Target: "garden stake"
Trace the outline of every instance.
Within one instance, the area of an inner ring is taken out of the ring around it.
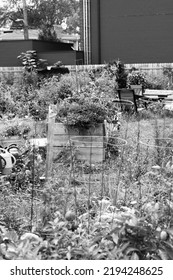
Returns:
[[[118,172],[117,181],[117,187],[115,191],[115,195],[113,199],[113,205],[116,206],[117,202],[119,189],[120,183],[120,178],[122,167],[124,160],[123,161],[124,157],[125,146],[124,144],[121,152],[121,154],[119,168]],[[128,123],[129,119],[127,122],[127,123],[125,131],[125,136],[124,138],[126,141],[127,137],[128,127],[129,121]]]
[[[33,143],[32,159],[32,183],[31,198],[31,224],[30,229],[32,233],[33,225],[34,209],[34,197],[35,181],[35,146]]]
[[[163,138],[165,138],[165,134],[166,126],[165,114],[164,112],[164,117],[163,130]]]
[[[138,162],[137,166],[138,170],[138,174],[139,174],[138,178],[139,194],[139,208],[141,204],[141,196],[142,198],[141,190],[142,192],[141,187],[141,183],[140,179],[141,173],[141,164],[139,159],[140,149],[140,121],[138,117],[138,125],[137,138],[137,142],[136,157],[136,162]]]
[[[75,71],[76,75],[76,81],[77,89],[77,93],[81,92],[80,91],[80,88],[78,76],[77,64],[76,67],[76,73]]]
[[[90,232],[90,210],[91,204],[90,206],[91,198],[91,171],[89,174],[89,178],[88,193],[88,235]],[[92,135],[91,137],[91,142],[90,151],[89,164],[91,170],[92,155]]]
[[[102,202],[105,187],[105,181],[104,178],[105,180],[105,175],[104,170],[105,172],[104,163],[102,160],[102,172],[101,176],[102,174],[101,179],[101,200]],[[102,207],[102,203],[100,203],[100,216],[99,220],[101,223],[101,215]]]
[[[101,201],[102,201],[105,188],[105,179],[104,181],[105,177],[105,167],[104,160],[102,160],[102,172],[101,176],[102,174],[101,179]],[[102,206],[102,202],[100,205],[100,216],[99,220],[101,223],[101,212],[102,208],[101,210]],[[104,142],[103,144],[103,150],[104,148]],[[105,132],[105,128],[104,126],[104,130]],[[104,153],[104,150],[103,151]]]
[[[159,131],[157,119],[155,117],[155,127],[154,125],[155,133],[155,142],[156,150],[155,148],[156,152],[156,157],[155,161],[156,159],[156,165],[157,163],[160,167],[160,160],[161,158],[159,146],[160,145],[159,136]]]
[[[49,106],[48,123],[48,129],[47,144],[47,148],[46,171],[46,182],[48,182],[51,177],[52,166],[53,156],[53,149],[54,139],[54,135],[55,119],[56,113],[52,112],[51,113],[51,109]]]
[[[140,120],[138,116],[137,120],[138,120],[137,124],[138,122],[137,130],[138,128],[137,133],[137,141],[136,152],[136,156],[135,161],[138,161],[138,157],[140,152]]]
[[[72,179],[75,181],[75,176],[74,163],[74,159],[72,146],[71,139],[70,131],[68,129],[68,136],[70,148],[70,155],[71,159],[70,164],[69,182],[69,188],[71,187]],[[74,194],[75,210],[75,216],[77,220],[77,192],[75,182],[73,185],[74,190]],[[67,126],[69,125],[68,120],[68,116],[67,119]],[[64,209],[65,211],[66,213],[66,209]],[[65,105],[66,107],[66,104]]]

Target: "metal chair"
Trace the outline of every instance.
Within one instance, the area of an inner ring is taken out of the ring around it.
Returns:
[[[136,93],[135,94],[135,89],[130,89],[126,88],[124,89],[118,89],[118,93],[119,99],[124,100],[124,99],[129,100],[134,103],[135,112],[138,112],[144,109],[145,108],[146,110],[149,103],[148,99],[143,96],[145,95],[140,95]],[[138,85],[138,88],[136,88],[136,92],[142,90],[142,87]],[[143,92],[144,94],[144,91]]]
[[[134,106],[134,110],[137,114],[138,110],[137,105],[137,97],[135,95],[134,89],[133,89],[121,88],[123,89],[119,89],[117,90],[119,99],[121,101],[128,101],[132,102]]]

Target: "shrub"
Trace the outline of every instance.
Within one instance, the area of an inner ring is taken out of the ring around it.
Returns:
[[[142,84],[144,88],[153,89],[167,89],[168,87],[169,82],[169,78],[162,74],[155,75],[151,73],[149,73],[149,74],[139,70],[133,69],[131,69],[128,75],[127,82],[127,84],[128,86],[133,85],[138,85]]]
[[[98,103],[99,100],[97,98],[93,99],[84,95],[79,97],[74,95],[72,98],[66,99],[61,104],[58,111],[57,120],[62,122],[68,125],[70,125],[78,127],[85,127],[90,125],[94,125],[98,123],[102,123],[104,120],[106,116],[106,112],[103,105]]]
[[[94,81],[98,78],[102,76],[104,69],[104,67],[100,66],[99,67],[92,69],[88,72],[89,76],[90,77],[92,81]]]
[[[119,60],[114,60],[106,64],[104,65],[106,66],[95,68],[97,69],[92,69],[89,73],[90,78],[95,82],[98,80],[96,79],[102,78],[109,77],[111,81],[111,79],[113,79],[112,84],[115,86],[113,87],[125,88],[127,84],[127,72],[125,68],[124,63]]]
[[[169,89],[172,89],[173,87],[173,69],[170,67],[164,67],[163,70],[163,74],[165,78],[166,76],[168,80],[168,84],[167,85]]]
[[[5,99],[0,99],[0,110],[1,118],[4,114],[9,116],[10,118],[10,114],[12,116],[15,116],[15,109],[16,111],[15,107],[16,103],[15,105],[14,101],[7,98]]]
[[[116,77],[116,82],[118,86],[118,88],[126,88],[127,84],[127,76],[128,74],[125,68],[125,66],[123,62],[118,59],[119,60],[114,60],[108,63],[106,67],[104,68],[106,68],[108,72],[111,77],[114,76]]]
[[[29,107],[29,112],[30,116],[32,116],[34,120],[38,121],[39,120],[45,120],[47,116],[48,112],[48,104],[44,98],[39,98],[38,100],[34,100],[30,102]]]
[[[169,79],[169,78],[161,74],[158,74],[157,76],[150,73],[151,74],[146,74],[146,82],[147,88],[152,89],[168,89]]]
[[[17,124],[12,124],[14,125],[10,125],[6,126],[5,131],[4,129],[3,134],[5,137],[18,136],[23,136],[29,133],[31,129],[32,128],[28,125],[24,124],[19,125]]]
[[[55,76],[44,81],[41,88],[40,89],[39,94],[43,95],[41,96],[46,96],[48,92],[49,93],[48,95],[51,103],[56,103],[60,100],[62,100],[71,96],[75,88],[74,83],[74,78],[67,74],[60,77]]]
[[[42,28],[39,32],[38,37],[39,40],[47,41],[51,41],[56,42],[61,41],[58,38],[56,33],[54,29],[48,25],[49,26],[42,26]]]
[[[111,106],[110,102],[104,103],[104,101],[95,95],[93,94],[94,95],[87,93],[82,93],[79,95],[75,94],[70,98],[64,99],[64,101],[58,107],[58,113],[56,119],[58,121],[65,123],[65,124],[77,127],[86,127],[100,123],[103,123],[105,119],[109,120],[115,116],[116,114],[116,109],[111,110]]]

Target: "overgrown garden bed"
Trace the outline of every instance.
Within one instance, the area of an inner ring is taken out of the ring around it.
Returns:
[[[6,85],[1,81],[1,87],[6,87],[11,96],[6,102],[1,114],[6,123],[1,130],[1,137],[17,131],[23,136],[24,144],[21,148],[19,159],[10,176],[1,182],[0,191],[0,259],[7,259],[100,259],[163,259],[173,259],[173,188],[172,181],[173,173],[172,150],[173,146],[172,123],[171,115],[164,111],[161,104],[155,104],[138,115],[124,113],[119,117],[120,129],[111,132],[105,146],[105,160],[100,163],[80,160],[76,158],[77,147],[69,143],[54,157],[51,179],[45,181],[46,161],[46,148],[39,149],[29,144],[29,139],[35,137],[45,137],[47,132],[46,117],[50,103],[62,104],[73,105],[70,120],[74,126],[74,120],[82,122],[80,117],[75,119],[73,113],[77,111],[79,117],[78,95],[91,96],[99,104],[110,124],[114,123],[117,110],[111,106],[110,100],[116,96],[117,72],[110,66],[97,73],[85,73],[71,74],[33,83],[37,77],[35,73],[31,80],[16,84]],[[61,110],[57,120],[67,118],[67,112]],[[10,130],[12,124],[18,125],[14,131]],[[15,111],[11,106],[12,102],[16,102]],[[40,120],[43,126],[40,131]],[[114,114],[109,113],[114,109]],[[20,109],[22,104],[24,111]],[[105,113],[105,107],[109,114]],[[21,86],[22,91],[18,91]]]

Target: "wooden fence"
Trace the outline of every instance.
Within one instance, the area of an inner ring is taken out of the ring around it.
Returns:
[[[143,64],[137,63],[135,64],[125,64],[125,66],[127,70],[133,67],[135,67],[135,68],[145,72],[148,74],[158,75],[163,73],[163,68],[167,67],[173,69],[173,63],[147,63]],[[9,76],[11,75],[12,76],[16,77],[22,73],[23,69],[23,67],[0,67],[0,77]],[[96,68],[106,65],[104,64],[97,65],[91,64],[93,65],[66,65],[66,67],[68,67],[71,72],[88,71],[92,69],[98,69]]]
[[[143,64],[137,63],[135,64],[125,64],[125,68],[128,70],[129,70],[133,67],[144,72],[145,72],[150,75],[151,74],[155,75],[156,76],[162,74],[163,74],[163,69],[165,68],[169,68],[173,69],[173,63],[149,63]],[[105,66],[105,64],[99,64],[101,65],[96,64],[98,65],[67,65],[67,66],[71,72],[89,71],[90,70]]]

